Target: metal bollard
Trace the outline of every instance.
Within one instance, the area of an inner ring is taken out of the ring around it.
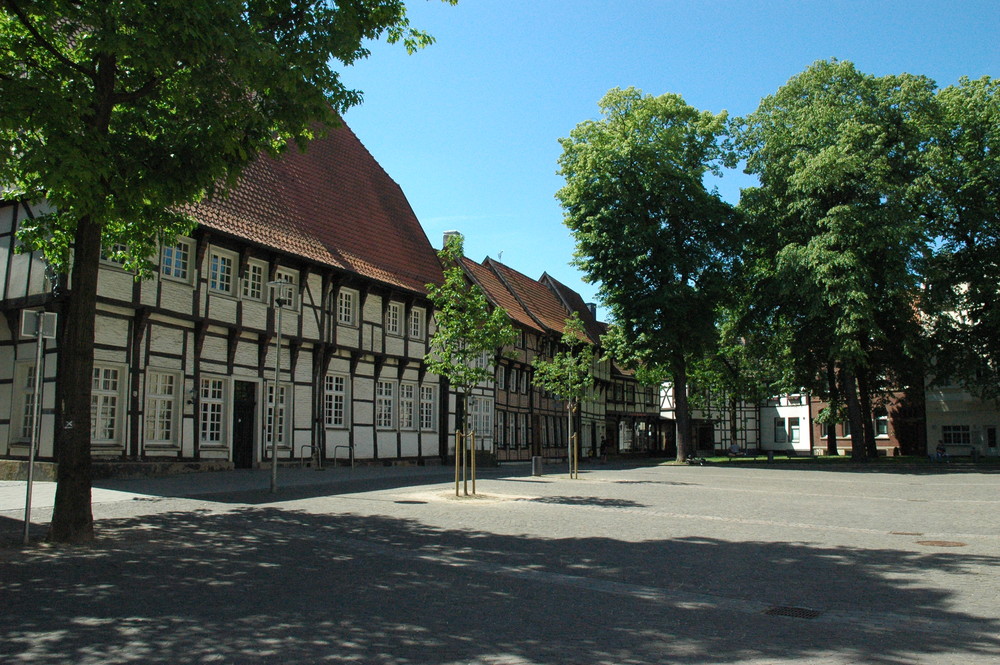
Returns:
[[[531,459],[531,464],[532,476],[542,476],[543,474],[542,470],[543,460],[542,456],[533,456]]]

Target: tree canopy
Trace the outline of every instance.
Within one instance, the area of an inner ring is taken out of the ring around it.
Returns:
[[[462,236],[457,234],[449,237],[445,245],[438,254],[444,268],[443,284],[427,284],[430,299],[435,307],[436,328],[430,340],[430,349],[425,358],[428,370],[445,377],[466,399],[470,389],[477,384],[494,378],[490,364],[503,348],[514,343],[516,332],[502,308],[492,306],[481,288],[469,280],[461,263],[464,253]]]
[[[935,353],[933,375],[934,381],[951,380],[964,385],[983,398],[1000,398],[1000,273],[1000,81],[984,77],[977,80],[961,79],[959,84],[942,89],[937,95],[940,110],[924,157],[931,181],[930,213],[933,220],[931,231],[939,241],[928,275],[929,286],[925,308],[929,313]]]
[[[369,55],[364,41],[383,37],[413,50],[432,41],[429,36],[410,27],[402,0],[163,0],[153,3],[130,0],[5,0],[0,6],[0,180],[8,196],[49,203],[55,212],[37,217],[19,236],[23,248],[40,252],[57,272],[73,272],[61,322],[56,447],[60,475],[50,537],[68,542],[93,538],[90,504],[90,408],[98,260],[102,245],[128,268],[142,272],[159,244],[187,231],[193,223],[177,212],[179,207],[234,182],[243,168],[264,152],[277,154],[293,143],[303,146],[314,133],[338,122],[338,113],[360,101],[361,93],[344,86],[337,69]]]
[[[794,356],[835,364],[845,377],[842,388],[850,406],[858,406],[858,381],[869,386],[877,378],[890,376],[895,365],[912,356],[921,334],[915,308],[920,290],[921,265],[932,246],[923,214],[923,186],[926,180],[921,155],[935,107],[933,82],[924,77],[909,75],[876,77],[858,72],[850,62],[819,61],[761,101],[757,110],[739,121],[735,140],[747,162],[746,172],[759,176],[761,186],[745,191],[739,205],[754,225],[760,278],[773,282],[777,303],[792,320]],[[806,363],[802,385],[814,384],[818,366]],[[851,409],[855,433],[862,432],[860,414],[871,409]],[[854,454],[862,454],[860,437],[855,439]]]
[[[726,113],[716,114],[692,108],[678,95],[647,96],[635,88],[610,90],[599,102],[602,119],[582,122],[561,143],[563,151],[558,164],[566,185],[556,194],[564,210],[564,219],[576,242],[575,261],[590,282],[599,284],[598,293],[622,339],[642,363],[668,371],[677,391],[678,458],[687,458],[691,449],[690,421],[686,403],[686,374],[689,361],[702,355],[714,344],[716,295],[721,288],[732,219],[730,206],[703,184],[706,173],[719,172],[723,156],[720,141],[726,126]]]

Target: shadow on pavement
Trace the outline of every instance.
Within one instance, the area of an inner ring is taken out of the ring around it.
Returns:
[[[550,539],[433,528],[409,519],[347,515],[321,515],[262,506],[224,512],[178,512],[101,522],[102,540],[92,547],[2,552],[4,621],[0,627],[0,661],[38,664],[140,662],[148,665],[192,663],[366,663],[424,665],[467,664],[718,664],[744,660],[817,662],[914,663],[935,656],[942,662],[987,662],[1000,657],[1000,622],[955,610],[950,590],[921,582],[927,571],[956,577],[1000,566],[1000,557],[884,549],[829,548],[801,544],[672,537],[633,543],[607,538]],[[814,620],[764,614],[772,606],[812,608],[820,613]]]

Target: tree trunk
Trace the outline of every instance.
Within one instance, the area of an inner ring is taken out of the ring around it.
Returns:
[[[674,361],[672,368],[677,432],[677,453],[676,460],[681,463],[690,457],[693,449],[691,438],[691,422],[687,392],[686,362],[682,359]]]
[[[866,455],[874,459],[878,457],[873,420],[874,415],[871,402],[871,396],[869,386],[865,372],[860,372],[857,378],[859,390],[859,398],[861,409],[864,439],[865,443]]]
[[[827,431],[827,455],[838,456],[839,454],[837,443],[836,428],[837,422],[836,415],[839,411],[840,395],[838,390],[837,383],[835,363],[831,361],[827,366],[827,377],[829,393],[830,398],[828,408],[832,417],[834,418],[832,422],[828,422]]]
[[[91,402],[98,274],[101,245],[101,228],[88,217],[79,220],[75,237],[71,287],[62,319],[62,333],[59,343],[55,446],[58,465],[56,494],[49,536],[51,541],[67,543],[87,542],[95,538],[91,502]]]
[[[848,409],[848,415],[851,428],[851,456],[853,460],[863,461],[867,459],[864,441],[861,407],[858,395],[857,384],[853,371],[845,367],[841,375],[841,387]]]

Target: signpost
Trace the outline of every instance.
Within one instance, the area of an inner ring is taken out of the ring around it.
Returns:
[[[30,519],[34,463],[40,435],[40,425],[43,399],[42,386],[44,359],[44,339],[53,339],[56,335],[56,327],[57,317],[56,313],[31,310],[24,310],[22,314],[21,337],[36,337],[36,357],[34,371],[34,378],[30,441],[29,447],[23,539],[24,546],[29,544]]]

